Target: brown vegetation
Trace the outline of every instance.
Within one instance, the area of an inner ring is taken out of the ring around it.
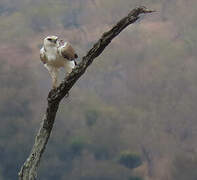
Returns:
[[[41,179],[73,179],[108,179],[128,179],[132,172],[126,168],[114,162],[121,151],[129,150],[140,153],[149,173],[145,178],[151,178],[151,180],[163,180],[165,172],[171,180],[181,179],[196,180],[195,162],[197,145],[196,136],[197,77],[196,50],[196,1],[175,0],[171,1],[161,0],[157,1],[153,0],[116,1],[117,5],[111,0],[106,1],[102,0],[88,1],[75,0],[69,1],[41,1],[36,0],[27,2],[3,0],[0,3],[0,52],[1,60],[0,115],[1,119],[0,144],[0,179],[16,179],[17,173],[20,167],[31,148],[35,131],[40,123],[40,116],[44,110],[47,93],[50,87],[50,80],[47,73],[39,61],[38,51],[43,38],[49,34],[61,35],[61,38],[68,39],[75,46],[81,58],[97,38],[113,24],[116,19],[123,16],[125,12],[139,4],[159,10],[149,17],[143,18],[143,24],[139,21],[135,27],[129,28],[117,38],[97,61],[90,68],[85,76],[77,83],[66,102],[70,102],[60,106],[60,112],[45,156],[41,165],[40,175]],[[81,154],[73,155],[71,149],[74,137],[83,137],[83,141],[86,145],[81,150]],[[44,10],[34,11],[39,7]],[[48,22],[47,17],[53,19]],[[48,169],[55,169],[49,173]],[[91,169],[87,174],[87,168]]]

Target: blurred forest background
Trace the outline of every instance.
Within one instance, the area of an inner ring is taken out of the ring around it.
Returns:
[[[77,83],[71,91],[68,99],[64,99],[60,107],[52,134],[41,164],[38,179],[45,180],[197,180],[197,174],[197,74],[197,0],[71,0],[0,0],[0,7],[0,135],[0,180],[12,180],[17,179],[17,174],[21,166],[29,154],[44,111],[46,107],[46,100],[51,84],[51,80],[47,71],[39,60],[39,49],[45,36],[53,34],[70,41],[74,46],[81,58],[99,37],[132,9],[139,5],[143,5],[159,12],[147,15],[121,33],[95,62],[90,67],[87,72]]]

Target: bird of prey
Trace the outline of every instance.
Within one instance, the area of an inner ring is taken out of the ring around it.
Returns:
[[[78,56],[73,48],[69,42],[65,42],[62,40],[61,40],[56,36],[48,36],[44,39],[43,46],[40,50],[40,58],[44,65],[47,69],[49,72],[52,79],[52,84],[53,88],[56,88],[58,85],[58,72],[61,67],[63,67],[65,70],[67,74],[71,73],[76,64],[75,59],[79,57]]]

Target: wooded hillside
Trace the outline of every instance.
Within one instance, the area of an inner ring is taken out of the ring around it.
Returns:
[[[40,122],[40,118],[46,106],[45,102],[51,85],[49,74],[40,62],[39,57],[39,51],[44,37],[50,34],[54,34],[71,42],[81,58],[94,42],[119,19],[136,6],[141,5],[158,10],[154,14],[144,17],[134,25],[125,30],[92,65],[71,91],[69,97],[61,105],[48,147],[42,161],[39,176],[42,180],[147,180],[197,180],[197,175],[196,171],[197,151],[196,131],[197,127],[196,119],[197,93],[196,33],[197,2],[193,0],[188,1],[180,0],[145,0],[116,0],[74,0],[70,1],[66,0],[47,1],[43,0],[1,0],[0,5],[0,101],[0,180],[11,180],[16,179],[18,171],[31,149],[34,137]]]

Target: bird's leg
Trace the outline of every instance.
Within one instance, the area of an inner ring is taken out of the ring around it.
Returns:
[[[53,89],[57,88],[58,84],[58,69],[54,67],[48,66],[47,64],[46,68],[47,68],[52,79],[52,85]]]
[[[56,76],[52,76],[52,85],[53,89],[57,88],[58,83],[57,82],[57,77]]]
[[[51,74],[52,80],[52,85],[54,89],[57,88],[58,84],[58,72],[57,68],[53,68],[53,70]]]

